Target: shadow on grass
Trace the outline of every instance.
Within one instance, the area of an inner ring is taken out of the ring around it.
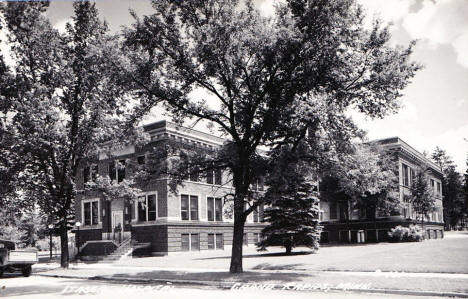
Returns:
[[[261,251],[259,253],[253,254],[249,254],[243,255],[243,258],[252,258],[273,257],[281,257],[286,256],[284,257],[290,256],[307,255],[316,253],[317,252],[309,251],[301,251],[293,252],[289,254],[288,254],[284,252],[264,253],[266,252],[260,253]],[[225,256],[210,257],[202,258],[197,258],[192,260],[210,260],[225,259],[229,259],[232,257],[229,255]]]
[[[296,273],[268,273],[251,271],[247,271],[237,274],[232,274],[228,272],[196,272],[174,271],[151,271],[149,272],[142,272],[134,274],[116,274],[103,277],[112,279],[113,278],[123,279],[127,278],[132,279],[136,279],[140,278],[145,280],[150,279],[162,281],[171,281],[175,282],[178,280],[186,280],[203,282],[205,281],[228,282],[242,282],[246,283],[263,282],[272,282],[297,281],[301,278],[307,276],[309,277],[313,275],[307,275]]]
[[[337,247],[367,247],[375,245],[379,245],[390,244],[390,242],[383,241],[381,242],[376,242],[356,243],[349,243],[345,242],[341,243],[341,242],[332,243],[320,244],[321,249],[322,248]]]
[[[259,264],[252,268],[254,270],[297,270],[302,268],[299,268],[305,264],[303,264],[297,263],[299,264],[288,264],[278,265],[274,265],[267,263],[261,263],[263,264]]]

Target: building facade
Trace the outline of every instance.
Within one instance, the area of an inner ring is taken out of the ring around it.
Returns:
[[[394,162],[398,168],[399,184],[398,188],[400,196],[400,210],[391,215],[377,215],[374,217],[368,217],[361,215],[360,211],[348,206],[347,202],[327,201],[320,201],[320,207],[321,211],[320,218],[323,227],[322,238],[322,243],[333,242],[375,242],[388,240],[388,233],[390,229],[398,225],[407,226],[411,224],[420,224],[417,220],[418,216],[409,202],[404,198],[411,193],[411,186],[414,174],[418,168],[427,168],[427,172],[429,179],[428,183],[432,189],[435,200],[435,210],[424,221],[424,228],[427,238],[439,238],[443,237],[443,231],[442,182],[443,174],[440,168],[419,152],[398,137],[384,139],[373,141],[394,157]]]
[[[169,179],[163,176],[154,179],[144,186],[137,202],[130,202],[120,198],[106,200],[97,192],[80,192],[75,203],[76,221],[82,222],[78,232],[77,242],[83,255],[89,254],[104,255],[110,242],[117,245],[131,239],[133,246],[140,248],[144,255],[160,255],[183,251],[220,250],[229,248],[232,244],[233,232],[233,217],[229,212],[231,204],[223,199],[233,191],[228,175],[218,170],[203,176],[190,176],[179,185],[176,192],[171,191]],[[224,140],[208,134],[165,121],[161,121],[144,126],[145,131],[151,136],[151,142],[139,148],[134,146],[113,150],[111,159],[102,153],[96,161],[91,161],[83,165],[76,183],[78,190],[83,189],[85,182],[96,179],[96,175],[105,176],[120,183],[126,178],[131,178],[136,168],[149,164],[150,152],[167,145],[195,148],[207,151],[213,150],[221,145]],[[244,246],[253,246],[259,240],[261,231],[264,225],[261,221],[263,210],[261,206],[257,211],[249,216],[245,225]],[[259,192],[263,192],[263,184],[256,185]],[[94,248],[93,252],[87,252]]]

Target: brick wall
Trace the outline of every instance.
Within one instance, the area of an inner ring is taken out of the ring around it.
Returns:
[[[151,243],[151,252],[167,252],[167,226],[163,225],[152,225],[148,226],[136,226],[132,227],[132,239],[140,243]]]
[[[80,251],[80,256],[104,256],[109,254],[113,252],[117,247],[112,241],[101,241],[103,242],[89,243]]]
[[[81,246],[88,241],[98,240],[102,240],[102,229],[98,229],[82,230],[80,228],[79,235],[77,231],[77,238],[75,238],[77,246]]]

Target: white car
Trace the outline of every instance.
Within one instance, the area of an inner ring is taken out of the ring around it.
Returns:
[[[14,242],[4,240],[0,240],[0,277],[7,271],[11,272],[22,271],[23,276],[27,277],[31,275],[32,269],[32,265],[38,262],[38,256],[37,251],[29,250],[17,250]]]

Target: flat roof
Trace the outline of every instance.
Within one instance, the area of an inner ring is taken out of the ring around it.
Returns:
[[[385,146],[390,146],[394,145],[403,148],[410,153],[415,156],[423,162],[428,164],[432,169],[438,172],[442,175],[443,174],[441,168],[436,164],[432,161],[426,157],[420,152],[403,140],[399,137],[396,136],[392,137],[373,140],[368,143],[378,143]]]

